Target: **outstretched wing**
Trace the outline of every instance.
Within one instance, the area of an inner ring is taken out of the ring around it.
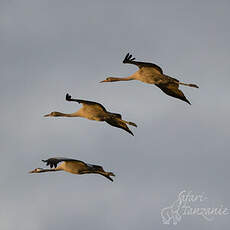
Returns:
[[[92,106],[97,107],[97,108],[106,112],[107,112],[104,106],[99,103],[91,101],[84,100],[78,99],[72,99],[71,94],[70,96],[67,92],[66,96],[66,100],[69,101],[73,101],[83,104],[83,108],[85,106]]]
[[[140,69],[144,67],[150,67],[154,69],[154,71],[156,71],[158,73],[163,74],[163,72],[162,68],[157,65],[153,63],[141,62],[134,61],[135,59],[136,58],[132,57],[132,55],[128,53],[125,57],[123,61],[124,64],[128,63],[129,64],[133,64],[139,67]]]
[[[52,167],[56,168],[58,164],[59,163],[63,161],[70,161],[77,162],[84,165],[85,166],[87,166],[87,164],[82,161],[77,160],[69,158],[57,157],[53,158],[50,158],[46,160],[41,160],[46,163],[47,166],[50,166],[50,168],[54,168]]]
[[[130,129],[128,127],[125,122],[118,118],[110,118],[112,119],[107,119],[106,122],[110,125],[115,127],[120,128],[128,132],[129,133],[134,136],[134,135]]]
[[[169,83],[167,84],[154,84],[158,87],[165,93],[170,96],[177,98],[186,102],[189,104],[190,104],[190,103],[185,96],[181,90],[178,89],[179,85],[175,83]]]
[[[94,168],[95,169],[102,171],[104,171],[103,167],[99,165],[95,165],[87,164],[90,166]]]

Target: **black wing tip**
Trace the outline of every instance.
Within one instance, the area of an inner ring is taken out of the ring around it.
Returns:
[[[129,126],[123,128],[122,126],[121,128],[132,135],[133,136],[134,136],[133,132],[127,127]]]
[[[67,93],[66,96],[66,100],[69,101],[71,99],[71,95]]]
[[[134,136],[133,132],[131,130],[127,130],[127,132],[128,132],[133,136]]]
[[[129,56],[129,54],[128,52],[123,60],[123,63],[126,63]]]
[[[110,176],[106,177],[112,182],[114,181]]]
[[[187,100],[189,99],[185,98],[184,101],[188,103],[190,105],[192,104]]]
[[[42,162],[46,163],[48,166],[49,162],[49,159],[45,160],[42,160]]]
[[[55,167],[56,169],[57,165],[58,164],[51,162],[53,161],[49,161],[51,160],[49,159],[45,160],[42,160],[42,162],[46,163],[46,166],[50,166],[50,168],[51,168]]]
[[[130,53],[127,53],[123,61],[123,63],[127,63],[131,61],[134,61],[136,59],[133,57],[132,56]]]

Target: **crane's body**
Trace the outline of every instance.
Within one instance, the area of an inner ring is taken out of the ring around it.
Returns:
[[[194,84],[188,84],[181,82],[178,80],[167,75],[163,74],[163,70],[157,65],[153,63],[141,62],[134,61],[135,59],[128,53],[123,61],[123,63],[133,64],[139,67],[139,70],[137,71],[133,74],[128,77],[121,78],[119,77],[109,77],[102,81],[100,82],[108,82],[123,81],[138,80],[145,83],[150,84],[154,84],[158,87],[165,93],[170,96],[177,98],[186,102],[190,104],[190,103],[179,88],[180,83],[182,85],[198,88],[198,86]]]
[[[45,115],[45,117],[51,116],[56,117],[60,116],[63,117],[82,117],[91,120],[100,121],[104,121],[111,125],[122,129],[128,132],[132,135],[134,135],[133,134],[126,124],[128,124],[137,127],[135,123],[123,120],[122,121],[122,117],[120,114],[108,112],[104,107],[104,106],[96,102],[83,100],[77,99],[72,99],[70,95],[66,93],[66,100],[69,101],[74,101],[83,104],[83,107],[81,108],[76,112],[68,114],[59,112],[52,112],[49,114]]]
[[[50,169],[37,168],[29,172],[30,173],[41,173],[46,172],[65,171],[74,174],[91,174],[89,173],[99,174],[107,178],[112,181],[114,180],[109,176],[115,176],[112,172],[108,172],[104,171],[103,167],[98,165],[88,164],[82,161],[81,161],[74,159],[59,157],[53,157],[55,158],[50,158],[47,160],[43,160],[43,162],[45,162],[47,166],[50,166]]]
[[[75,113],[72,115],[84,118],[91,120],[100,121],[105,121],[114,114],[112,113],[107,112],[107,111],[97,104],[91,104],[87,106],[85,106],[85,105],[81,108]]]

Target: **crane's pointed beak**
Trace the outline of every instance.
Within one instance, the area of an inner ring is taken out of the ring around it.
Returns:
[[[32,170],[27,173],[31,173],[30,174],[35,172],[35,170]]]
[[[51,114],[48,114],[44,115],[44,117],[48,117],[52,115]]]
[[[99,83],[108,82],[107,80],[102,80],[104,81],[100,81]]]

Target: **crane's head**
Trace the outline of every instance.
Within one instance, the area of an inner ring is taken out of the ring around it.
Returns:
[[[44,115],[44,117],[49,117],[49,116],[53,117],[62,116],[63,114],[59,112],[53,111],[55,112],[52,112],[49,114]]]
[[[31,171],[28,172],[30,173],[39,173],[43,172],[43,169],[41,168],[37,168]]]
[[[105,80],[101,81],[99,82],[101,83],[106,82],[110,82],[119,81],[115,78],[111,77],[107,77]]]

